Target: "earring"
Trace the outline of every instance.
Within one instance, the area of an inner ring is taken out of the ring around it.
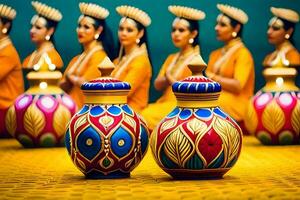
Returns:
[[[188,42],[190,43],[188,44],[193,44],[194,42],[194,38],[190,38]]]
[[[285,36],[285,40],[286,38],[287,40],[291,37],[290,36],[289,34],[285,34],[284,38]]]
[[[232,32],[232,36],[233,38],[237,37],[237,32]]]
[[[7,28],[3,28],[2,31],[3,34],[6,34],[8,30]]]
[[[94,37],[95,41],[96,40],[99,38],[99,34],[95,34]]]
[[[49,41],[50,39],[50,35],[46,35],[45,40]]]
[[[140,39],[138,37],[136,40],[137,45],[138,44],[140,43]]]

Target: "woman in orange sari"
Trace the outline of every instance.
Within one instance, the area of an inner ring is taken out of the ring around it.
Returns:
[[[101,76],[98,66],[103,60],[107,56],[113,59],[114,55],[113,40],[111,32],[109,28],[106,24],[105,20],[109,14],[108,10],[98,5],[89,3],[80,3],[79,7],[82,14],[78,20],[77,34],[79,43],[82,45],[83,52],[79,55],[75,56],[70,62],[67,68],[64,73],[63,79],[60,83],[60,87],[70,95],[76,103],[79,108],[83,106],[85,98],[82,91],[80,87],[83,82],[89,81],[96,78]]]
[[[211,79],[220,83],[222,87],[222,91],[219,98],[219,103],[220,107],[238,122],[243,130],[246,130],[244,126],[244,121],[250,99],[254,92],[254,79],[255,75],[253,57],[242,41],[242,32],[244,24],[249,20],[245,12],[237,8],[226,5],[218,4],[217,7],[221,12],[217,18],[217,22],[215,29],[218,40],[224,42],[225,46],[214,51],[210,55],[208,65],[206,72]]]
[[[150,17],[143,11],[137,8],[129,6],[120,6],[116,8],[117,11],[122,17],[119,24],[118,35],[119,41],[120,43],[119,58],[114,61],[116,65],[116,69],[112,72],[112,76],[122,81],[128,82],[131,86],[131,89],[128,95],[128,103],[136,112],[140,113],[142,109],[148,105],[150,82],[152,71],[151,62],[149,56],[148,57],[146,27],[150,25],[151,21]]]
[[[171,36],[173,43],[178,49],[179,47],[179,52],[169,55],[165,61],[160,71],[158,76],[155,80],[154,85],[157,90],[165,92],[163,94],[155,103],[149,104],[149,106],[143,110],[141,114],[147,122],[147,124],[150,130],[153,130],[158,123],[164,117],[176,106],[176,99],[174,94],[173,94],[171,85],[176,81],[183,79],[191,75],[191,71],[188,69],[187,65],[192,59],[196,55],[200,55],[199,46],[199,41],[198,37],[199,33],[199,27],[198,20],[201,20],[205,18],[205,13],[197,9],[179,6],[169,6],[169,11],[177,17],[173,20]]]
[[[6,131],[5,124],[5,116],[7,111],[9,107],[20,94],[24,92],[23,79],[21,68],[20,59],[18,54],[9,37],[10,32],[12,27],[12,22],[16,15],[16,11],[12,8],[6,5],[0,4],[0,62],[1,66],[0,69],[0,86],[1,90],[0,95],[0,137],[4,137],[8,136],[8,132]]]
[[[36,50],[24,59],[22,66],[25,70],[25,71],[29,71],[33,69],[35,64],[40,60],[41,56],[46,52],[52,63],[60,70],[63,66],[63,62],[59,54],[56,50],[53,43],[54,39],[54,34],[57,26],[62,17],[61,13],[56,9],[33,0],[32,5],[37,13],[31,20],[31,24],[32,26],[30,30],[30,34],[31,40],[36,46]]]
[[[274,51],[266,56],[263,62],[263,66],[268,67],[300,67],[300,55],[296,48],[293,45],[293,34],[295,29],[295,25],[299,22],[299,15],[294,11],[290,9],[279,8],[271,7],[271,11],[274,16],[269,22],[269,27],[267,32],[268,38],[269,43],[275,46],[275,51]]]

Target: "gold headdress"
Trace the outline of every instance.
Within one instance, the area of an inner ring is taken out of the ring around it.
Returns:
[[[228,16],[233,19],[241,23],[242,24],[246,24],[248,20],[248,16],[247,15],[243,10],[227,5],[221,4],[217,4],[217,7],[220,11]]]
[[[62,14],[56,9],[39,2],[35,1],[30,2],[38,14],[48,19],[58,22],[62,19]]]
[[[273,15],[275,16],[291,22],[294,23],[300,22],[299,21],[299,17],[298,13],[293,10],[290,9],[280,8],[271,7],[270,9]]]
[[[187,18],[185,19],[194,20],[201,20],[205,18],[205,13],[203,11],[196,9],[188,7],[183,6],[179,6],[171,5],[173,6],[169,6],[168,9],[171,13],[178,17]]]
[[[109,15],[109,11],[106,9],[98,5],[90,3],[79,3],[80,12],[84,15],[90,16],[99,19],[105,19]]]
[[[148,15],[148,14],[141,10],[137,8],[130,6],[124,5],[116,7],[116,11],[119,12],[117,13],[124,17],[128,17],[133,19],[137,21],[142,24],[142,25],[146,27],[150,25],[151,23],[151,19]]]
[[[12,8],[6,5],[2,4],[0,4],[0,16],[6,18],[10,20],[13,20],[14,19],[16,15],[16,11]]]

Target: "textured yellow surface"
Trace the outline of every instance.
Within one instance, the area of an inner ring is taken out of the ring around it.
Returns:
[[[165,173],[158,167],[153,159],[149,148],[145,158],[128,179],[106,180],[86,180],[80,171],[75,168],[69,157],[65,148],[35,149],[24,149],[13,139],[0,140],[0,199],[89,199],[169,199],[173,200],[182,199],[300,199],[300,146],[262,146],[254,137],[245,137],[243,146],[242,153],[236,165],[225,175],[223,179],[215,180],[183,181],[175,181]]]

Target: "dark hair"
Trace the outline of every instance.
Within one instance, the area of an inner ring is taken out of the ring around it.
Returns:
[[[199,35],[199,28],[200,28],[199,24],[197,20],[192,20],[184,18],[180,18],[180,19],[184,19],[189,22],[189,26],[188,28],[190,32],[197,31],[197,35],[195,36],[194,41],[192,44],[193,48],[194,47],[198,45],[200,46]]]
[[[227,15],[223,13],[223,15],[228,16],[226,17],[230,18],[230,25],[234,28],[239,24],[240,25],[240,29],[238,33],[237,31],[237,37],[238,37],[242,38],[243,28],[243,24],[242,24],[236,20]]]
[[[101,25],[103,28],[103,29],[97,40],[101,42],[103,46],[104,50],[109,58],[112,60],[116,57],[114,46],[114,42],[112,32],[111,30],[107,25],[105,20],[101,20],[93,17],[92,16],[88,16],[89,17],[93,19],[94,19],[95,23],[93,25],[96,31]],[[84,15],[86,16],[88,15]]]
[[[295,30],[295,26],[296,24],[292,22],[286,20],[279,17],[277,17],[281,20],[282,20],[284,25],[283,28],[285,31],[290,30],[288,29],[293,28],[293,32],[291,34],[289,38],[289,41],[293,44],[294,44],[294,40],[293,37]]]
[[[129,19],[133,20],[136,24],[136,28],[137,26],[138,31],[144,30],[144,33],[142,37],[140,38],[140,42],[137,44],[140,46],[145,43],[147,50],[148,55],[150,63],[152,66],[151,55],[148,42],[148,38],[147,34],[146,27],[139,22],[131,18]],[[120,51],[120,47],[121,47],[119,40],[118,42],[118,52]],[[125,52],[124,49],[121,55],[122,57],[125,53]]]
[[[6,23],[10,23],[10,25],[8,29],[7,30],[7,34],[6,32],[7,36],[10,32],[12,28],[13,23],[12,20],[8,19],[4,17],[0,17],[0,19],[3,25],[8,24]]]

